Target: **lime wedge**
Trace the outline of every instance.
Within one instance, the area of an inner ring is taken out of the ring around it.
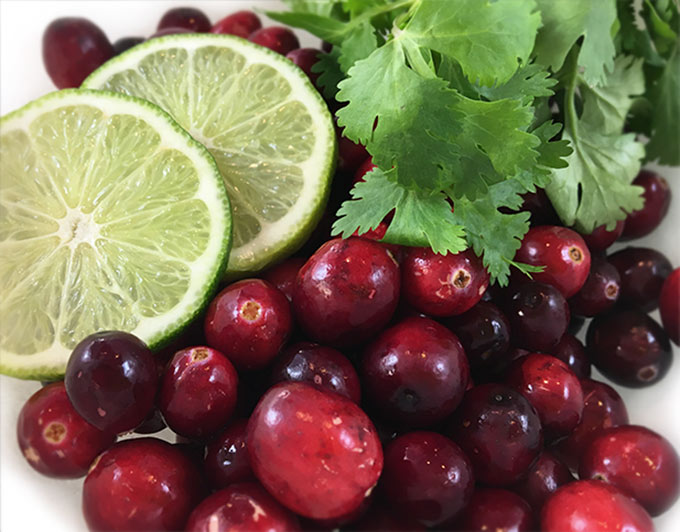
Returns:
[[[0,316],[0,372],[22,378],[49,379],[62,375],[71,349],[86,335],[101,330],[122,330],[132,332],[154,348],[168,342],[203,309],[226,266],[231,230],[228,196],[212,156],[162,110],[144,100],[102,91],[67,90],[47,95],[0,119]]]
[[[84,81],[83,87],[110,90],[144,98],[162,107],[213,154],[224,179],[233,208],[234,242],[228,265],[228,277],[238,277],[258,271],[291,253],[303,244],[320,218],[327,199],[335,158],[336,143],[332,119],[325,103],[302,71],[286,58],[267,49],[234,36],[206,34],[182,34],[153,39],[107,62]]]

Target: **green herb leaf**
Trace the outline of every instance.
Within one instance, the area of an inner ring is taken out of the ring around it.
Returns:
[[[524,104],[531,104],[535,98],[552,96],[553,92],[552,88],[557,84],[557,80],[551,77],[549,72],[542,66],[537,64],[530,64],[524,66],[515,72],[515,73],[506,83],[489,87],[479,86],[476,89],[480,95],[489,100],[514,99],[518,99]]]

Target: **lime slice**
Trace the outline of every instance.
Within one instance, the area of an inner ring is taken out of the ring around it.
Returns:
[[[0,372],[22,378],[47,379],[62,375],[71,349],[85,336],[98,330],[122,330],[132,332],[154,348],[168,342],[203,309],[226,266],[231,228],[228,197],[212,156],[162,110],[143,100],[103,91],[67,90],[47,95],[0,119],[0,319]]]
[[[320,218],[327,199],[335,158],[336,143],[332,119],[326,105],[305,74],[288,59],[265,48],[233,36],[206,34],[185,34],[153,39],[126,52],[106,63],[85,80],[83,87],[111,90],[145,98],[169,112],[175,119],[213,154],[224,179],[233,208],[234,242],[228,265],[228,277],[237,277],[255,272],[290,254],[303,244]]]

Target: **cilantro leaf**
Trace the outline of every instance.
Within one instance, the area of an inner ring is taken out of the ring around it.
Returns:
[[[341,80],[345,78],[345,74],[340,68],[338,60],[340,52],[338,48],[334,46],[329,53],[319,55],[319,59],[311,68],[312,72],[319,73],[319,77],[317,78],[317,82],[322,88],[324,96],[329,100],[333,100],[337,92],[337,86]]]
[[[327,17],[329,17],[337,4],[339,4],[341,0],[284,0],[285,3],[289,5],[292,11],[299,13],[310,13]]]
[[[341,52],[338,59],[341,69],[346,73],[355,62],[367,57],[377,48],[378,44],[374,28],[367,19],[363,23],[353,26],[351,30],[344,35],[342,43]]]
[[[551,96],[553,92],[552,88],[557,84],[557,79],[550,77],[549,73],[543,66],[533,63],[524,66],[517,70],[513,76],[505,83],[488,87],[482,86],[478,86],[476,89],[479,94],[488,100],[513,99],[518,99],[524,104],[531,104],[535,98]]]
[[[348,31],[352,29],[345,22],[337,20],[329,16],[322,15],[312,12],[271,12],[267,11],[267,16],[279,22],[306,30],[324,40],[336,45],[340,45]]]

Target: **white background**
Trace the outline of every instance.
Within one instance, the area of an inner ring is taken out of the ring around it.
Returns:
[[[147,36],[154,32],[158,21],[167,8],[189,5],[203,9],[213,22],[236,10],[253,7],[277,9],[283,6],[277,1],[216,0],[212,1],[110,1],[106,0],[62,1],[0,0],[0,114],[3,115],[48,92],[55,90],[42,65],[41,52],[42,31],[51,20],[60,16],[85,16],[101,26],[112,41],[125,36]],[[28,467],[18,449],[15,432],[16,417],[25,400],[39,387],[39,383],[18,381],[2,376],[0,380],[0,530],[7,532],[42,531],[61,532],[77,532],[85,529],[80,510],[80,487],[83,480],[59,481],[43,477]],[[650,388],[639,390],[617,388],[625,400],[632,423],[643,424],[662,434],[680,450],[680,361],[676,361],[664,381]],[[638,241],[635,245],[645,245],[662,250],[676,267],[680,265],[680,169],[661,169],[662,174],[668,177],[675,195],[669,214],[653,237]],[[675,532],[680,529],[680,503],[655,521],[660,532]],[[319,46],[318,40],[298,31],[303,46]],[[674,347],[676,357],[679,348]]]

